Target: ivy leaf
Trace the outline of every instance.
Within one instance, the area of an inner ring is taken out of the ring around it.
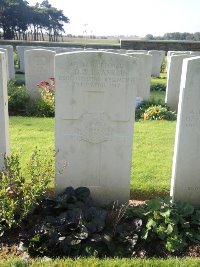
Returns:
[[[146,226],[147,229],[149,230],[154,227],[156,226],[156,222],[151,218],[150,218],[147,223]]]
[[[161,200],[159,199],[150,199],[152,200],[148,200],[146,203],[146,204],[148,208],[149,209],[153,211],[157,210],[161,208]]]
[[[166,232],[168,236],[169,235],[173,232],[174,228],[172,224],[168,224]]]

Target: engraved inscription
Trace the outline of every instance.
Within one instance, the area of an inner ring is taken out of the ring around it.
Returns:
[[[187,187],[188,191],[200,191],[200,187],[193,187],[189,186],[191,187]]]
[[[198,127],[196,126],[200,126],[200,110],[190,110],[188,113],[188,115],[186,115],[185,120],[185,125],[186,127],[190,127],[193,128],[194,126]]]
[[[79,130],[80,132],[80,140],[83,140],[92,143],[101,143],[105,141],[111,140],[111,133],[110,120],[107,114],[103,113],[99,114],[95,113],[85,113],[81,118],[81,126]]]
[[[93,87],[100,88],[98,89],[104,88],[107,86],[113,87],[115,88],[119,88],[129,82],[133,82],[133,79],[129,79],[127,76],[127,72],[125,68],[120,65],[105,63],[101,64],[97,62],[94,64],[91,63],[89,69],[87,64],[80,62],[77,64],[75,63],[70,65],[70,68],[69,68],[67,73],[63,75],[58,75],[58,80],[63,81],[69,82],[72,81],[72,75],[73,77],[73,85],[75,86],[84,87],[88,87],[88,90]]]

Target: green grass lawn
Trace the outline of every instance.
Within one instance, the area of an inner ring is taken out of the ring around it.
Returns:
[[[99,260],[101,259],[91,258],[83,259],[79,258],[75,260],[66,258],[67,259],[48,260],[43,259],[39,259],[27,261],[17,258],[6,260],[0,259],[0,267],[26,267],[30,266],[35,267],[60,267],[64,266],[69,267],[173,267],[171,266],[178,267],[196,267],[200,266],[200,259],[195,259],[185,258],[181,259],[175,258],[171,258],[166,260],[160,259],[150,259],[146,260],[134,259],[105,259]]]
[[[166,86],[167,80],[167,73],[160,73],[160,77],[153,77],[151,78],[151,82],[152,86],[154,84],[165,84]]]
[[[172,161],[175,127],[176,122],[162,121],[144,121],[135,123],[135,130],[132,165],[131,172],[131,191],[133,197],[142,199],[159,195],[164,195],[169,193]],[[26,174],[26,165],[33,151],[36,147],[42,151],[49,150],[53,155],[54,145],[54,118],[38,118],[16,117],[10,117],[10,134],[11,152],[15,152],[20,153],[23,170]],[[53,185],[53,180],[51,185]]]
[[[155,101],[161,100],[163,103],[165,100],[165,93],[167,92],[161,91],[152,91],[150,94],[150,100],[157,100]]]
[[[25,74],[19,73],[15,73],[15,80],[18,80],[25,81]]]

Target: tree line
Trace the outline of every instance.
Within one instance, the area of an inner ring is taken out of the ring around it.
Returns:
[[[162,36],[154,36],[151,34],[147,34],[145,37],[146,40],[181,40],[196,41],[200,41],[200,32],[190,33],[186,32],[180,33],[182,32],[174,32],[170,33],[167,33]]]
[[[40,3],[36,3],[34,6],[30,6],[28,2],[24,0],[0,0],[0,26],[1,38],[9,40],[13,39],[18,40],[32,40],[36,41],[40,40],[44,40],[44,35],[47,34],[49,41],[57,41],[58,37],[64,32],[64,24],[69,22],[69,18],[64,15],[62,10],[59,10],[51,5],[48,0],[45,0]]]

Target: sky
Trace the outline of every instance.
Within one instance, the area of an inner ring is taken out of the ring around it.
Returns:
[[[200,32],[200,0],[120,0],[122,1],[111,0],[49,0],[49,3],[56,8],[63,10],[64,15],[70,19],[70,23],[65,26],[66,34],[81,35],[93,35],[106,36],[110,35],[117,36],[121,35],[130,36],[136,35],[142,37],[147,34],[151,34],[155,36],[162,35],[168,32]],[[41,3],[43,0],[27,0],[31,6],[37,2]]]

